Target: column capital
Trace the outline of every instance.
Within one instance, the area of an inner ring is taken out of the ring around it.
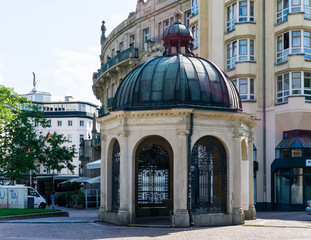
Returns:
[[[180,136],[188,136],[189,134],[189,130],[183,129],[179,129],[181,130],[177,130],[177,135]]]
[[[101,134],[100,139],[101,137],[101,141],[106,141],[107,139],[107,135]]]
[[[240,125],[236,125],[235,127],[234,125],[233,132],[233,138],[239,138],[244,136],[244,130],[242,126]]]
[[[130,134],[129,131],[125,130],[121,130],[118,132],[118,136],[125,137],[129,137]]]

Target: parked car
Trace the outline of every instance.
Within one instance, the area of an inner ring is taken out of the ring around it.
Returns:
[[[0,186],[0,208],[40,208],[44,209],[46,206],[46,200],[34,189],[32,187],[20,185],[13,186],[9,185],[5,186]]]
[[[307,202],[306,213],[310,215],[311,215],[311,200],[308,200]]]

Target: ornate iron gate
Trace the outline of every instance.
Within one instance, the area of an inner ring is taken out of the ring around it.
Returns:
[[[114,144],[113,148],[112,159],[112,211],[117,211],[119,210],[120,202],[120,147],[118,142],[117,140]]]
[[[194,146],[191,155],[190,174],[189,203],[191,212],[195,213],[216,212],[226,212],[227,192],[227,185],[226,154],[223,144],[217,139],[209,135],[198,140]]]
[[[151,144],[142,149],[139,155],[138,161],[137,172],[137,210],[150,209],[169,209],[168,202],[170,198],[170,161],[169,156],[167,152],[161,145]],[[153,215],[161,215],[159,214],[150,214]]]

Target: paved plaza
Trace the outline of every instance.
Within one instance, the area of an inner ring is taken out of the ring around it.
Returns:
[[[208,239],[235,239],[239,240],[246,239],[311,239],[311,217],[304,212],[259,212],[257,215],[257,220],[250,221],[246,221],[244,225],[220,227],[190,228],[171,228],[149,227],[122,227],[100,222],[96,222],[97,216],[97,209],[92,209],[82,210],[61,208],[69,212],[69,217],[47,218],[19,220],[9,221],[0,223],[0,239],[4,240],[8,239],[13,240],[39,240],[66,239],[70,240],[79,239],[152,239],[201,239],[199,240]]]

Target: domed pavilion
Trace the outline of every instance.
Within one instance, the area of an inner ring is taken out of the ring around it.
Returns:
[[[127,75],[119,86],[114,98],[113,109],[109,114],[97,119],[101,126],[102,143],[101,188],[101,206],[99,212],[99,221],[105,221],[120,225],[126,225],[137,222],[141,219],[163,216],[172,226],[180,227],[242,224],[245,219],[253,219],[256,215],[253,200],[253,134],[256,121],[249,114],[243,113],[239,94],[229,77],[213,63],[205,59],[194,56],[192,52],[193,33],[179,20],[166,29],[162,38],[165,49],[163,56],[152,59],[137,67]]]

